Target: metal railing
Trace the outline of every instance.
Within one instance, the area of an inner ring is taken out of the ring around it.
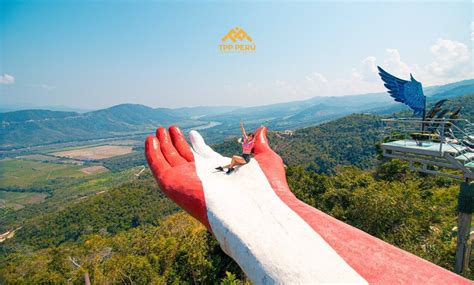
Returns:
[[[474,153],[474,124],[465,119],[439,119],[425,120],[414,118],[391,118],[389,119],[382,119],[382,132],[386,141],[395,140],[414,140],[421,146],[424,144],[429,146],[433,143],[439,143],[439,153],[442,157],[444,148],[448,147],[457,151],[458,156],[463,156],[463,165],[474,161],[474,156],[470,153]]]

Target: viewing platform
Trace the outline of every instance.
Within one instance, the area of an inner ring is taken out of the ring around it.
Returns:
[[[436,119],[428,121],[424,121],[419,119],[403,118],[399,119],[386,119],[382,120],[384,125],[383,130],[385,137],[385,142],[381,144],[382,153],[385,157],[396,158],[409,162],[410,169],[421,172],[440,175],[460,179],[474,179],[474,125],[466,120],[458,119],[454,120],[442,119]],[[463,174],[456,174],[452,172],[446,171],[446,169],[453,169],[460,170]]]

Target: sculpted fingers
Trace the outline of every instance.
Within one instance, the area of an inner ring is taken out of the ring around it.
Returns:
[[[168,162],[172,167],[180,165],[187,163],[187,161],[182,157],[181,156],[175,148],[166,128],[161,127],[156,130],[156,136],[158,137],[160,144],[160,148],[164,156]]]
[[[192,153],[191,148],[187,142],[181,130],[176,126],[172,126],[170,127],[169,128],[169,133],[171,137],[174,146],[178,152],[186,161],[190,162],[194,161],[194,157]]]
[[[164,157],[161,151],[159,142],[157,138],[153,136],[148,136],[145,142],[145,155],[149,166],[156,179],[158,179],[159,175],[163,173],[171,167]]]
[[[256,154],[272,151],[268,143],[267,134],[267,127],[263,126],[258,128],[255,132],[255,145],[254,149]]]
[[[288,187],[283,161],[280,156],[271,149],[268,142],[267,135],[267,128],[262,126],[255,131],[255,145],[254,147],[255,157],[268,180],[275,191],[288,193],[292,195]]]

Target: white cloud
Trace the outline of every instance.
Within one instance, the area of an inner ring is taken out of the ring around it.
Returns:
[[[360,72],[359,72],[363,78],[370,79],[374,77],[372,75],[377,73],[376,58],[373,56],[369,56],[362,61],[362,67]]]
[[[410,66],[407,63],[403,62],[400,53],[397,49],[389,48],[391,49],[386,49],[386,56],[383,63],[383,66],[393,74],[406,75],[410,73],[415,73],[415,72],[418,68],[416,65]]]
[[[319,73],[314,73],[305,77],[308,82],[315,83],[327,83],[328,81],[328,80],[323,74]]]
[[[409,79],[410,73],[425,86],[444,84],[474,77],[471,52],[466,44],[452,40],[438,39],[429,49],[433,58],[430,63],[423,66],[408,63],[403,60],[401,53],[398,49],[390,48],[386,49],[384,56],[379,59],[373,56],[369,56],[364,59],[357,65],[345,76],[334,78],[329,78],[321,73],[317,72],[304,76],[305,80],[296,82],[285,82],[285,84],[277,84],[278,87],[284,88],[293,93],[297,92],[299,96],[333,96],[374,92],[379,92],[385,90],[378,75],[377,65],[381,65],[384,69],[398,77],[405,79]]]
[[[0,75],[0,84],[13,84],[15,81],[15,77],[11,75],[4,73],[6,74]]]
[[[427,71],[436,77],[455,78],[463,78],[472,76],[472,68],[471,53],[466,45],[463,43],[450,40],[440,39],[430,48],[430,50],[433,55],[435,60],[427,66]]]
[[[380,57],[366,56],[349,68],[341,76],[330,76],[320,70],[315,70],[308,74],[301,75],[299,79],[289,79],[281,78],[264,82],[255,83],[251,82],[226,90],[226,94],[235,94],[235,90],[239,90],[239,94],[245,94],[245,99],[240,97],[236,104],[241,104],[242,100],[246,100],[255,104],[267,104],[265,94],[272,94],[273,102],[288,101],[290,97],[295,100],[308,98],[316,96],[337,96],[381,92],[385,92],[386,90],[378,74],[377,64],[392,74],[403,79],[410,79],[410,73],[425,86],[439,85],[474,77],[472,65],[472,53],[466,44],[451,40],[439,39],[430,46],[426,47],[426,52],[430,57],[425,65],[406,61],[402,50],[388,47]]]

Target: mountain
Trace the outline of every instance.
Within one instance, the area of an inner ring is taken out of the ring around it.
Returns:
[[[474,93],[474,80],[465,80],[463,81],[449,84],[441,86],[429,87],[425,89],[425,93],[427,96],[427,104],[429,105],[438,101],[442,99],[450,99],[465,95]],[[403,110],[409,110],[406,106],[402,104],[388,104],[388,105],[367,110],[366,112],[377,114],[388,114],[395,113],[399,112]]]
[[[452,89],[440,92],[437,93],[430,97],[431,100],[436,100],[436,101],[441,99],[450,98],[461,96],[465,94],[474,93],[474,85],[464,85],[462,86],[458,86]]]
[[[0,119],[2,122],[13,123],[18,123],[32,121],[44,120],[59,119],[63,119],[69,117],[77,116],[78,114],[74,112],[55,111],[47,110],[43,110],[33,109],[31,110],[14,111],[5,113],[0,113]]]
[[[113,186],[90,183],[81,178],[67,178],[67,184],[56,186],[49,201],[56,198],[58,188],[73,194],[73,186],[83,183],[83,188],[100,187],[101,191],[87,196],[66,196],[59,209],[45,203],[32,205],[17,211],[7,209],[0,213],[4,229],[17,229],[16,235],[0,244],[0,284],[29,283],[33,284],[52,283],[83,282],[84,272],[89,272],[93,283],[123,282],[123,276],[136,283],[216,283],[227,276],[232,281],[219,284],[242,284],[232,274],[245,281],[245,277],[236,264],[222,252],[216,240],[190,216],[182,212],[175,214],[177,207],[159,191],[148,169],[140,176],[119,174],[130,181]],[[269,132],[269,140],[272,146],[282,157],[286,165],[287,180],[292,191],[300,200],[316,208],[383,240],[446,268],[452,271],[456,239],[456,234],[452,228],[456,225],[458,182],[447,178],[415,173],[409,170],[408,164],[393,160],[383,162],[376,159],[376,144],[381,140],[380,123],[382,116],[371,114],[353,114],[321,125],[298,129],[292,134],[281,132]],[[142,115],[129,113],[126,105],[93,114],[103,119],[140,120]],[[451,99],[446,107],[464,106],[462,118],[474,120],[474,94]],[[240,147],[235,139],[214,146],[217,151],[229,155],[238,153]],[[154,111],[142,106],[131,106],[132,110],[151,111],[143,120],[154,115]],[[38,113],[25,113],[23,118],[37,118]],[[81,263],[81,268],[73,267],[72,262]],[[50,117],[59,115],[51,112]],[[474,278],[470,271],[468,278]],[[144,154],[137,153],[142,159]]]
[[[185,107],[174,109],[173,108],[174,113],[184,117],[195,118],[197,118],[208,115],[215,115],[233,111],[240,108],[241,107],[231,106],[199,106],[195,107]]]
[[[292,136],[276,136],[274,148],[277,152],[281,154],[286,164],[293,165],[304,165],[309,169],[324,173],[331,173],[339,165],[352,165],[364,169],[375,167],[377,150],[376,145],[383,139],[381,120],[384,116],[365,114],[353,114],[318,126],[305,128],[296,130]],[[474,92],[470,94],[451,99],[443,106],[452,110],[462,106],[461,118],[474,122]],[[405,112],[394,116],[395,117],[405,116]],[[434,103],[430,103],[427,107],[431,107]]]
[[[7,149],[13,147],[25,147],[44,144],[102,138],[117,136],[136,133],[152,132],[157,126],[178,123],[184,127],[200,125],[204,123],[177,116],[172,110],[161,108],[154,109],[146,106],[133,104],[123,104],[101,110],[83,113],[42,110],[28,110],[0,113],[1,128],[0,130],[1,144],[2,148]]]
[[[280,155],[286,165],[293,166],[297,165],[319,173],[333,173],[337,165],[353,165],[365,169],[374,166],[376,150],[375,145],[381,140],[381,117],[374,115],[355,114],[316,126],[296,130],[290,135],[274,131],[269,133],[269,139],[272,149]],[[222,143],[215,145],[214,149],[218,152],[226,156],[231,156],[240,152],[240,146],[235,139],[228,139]]]
[[[71,112],[84,113],[90,111],[92,111],[92,109],[86,109],[78,108],[63,106],[52,106],[44,105],[28,104],[22,103],[24,104],[3,104],[0,108],[0,113],[17,111],[24,110],[47,110],[56,111]]]
[[[215,239],[193,218],[182,211],[156,188],[156,183],[151,174],[147,171],[144,176],[111,188],[102,193],[64,204],[61,209],[47,213],[37,210],[35,217],[23,222],[13,238],[0,243],[0,284],[49,284],[84,283],[84,270],[90,272],[91,281],[95,284],[119,283],[124,284],[241,284],[236,282],[230,283],[217,283],[221,278],[225,278],[227,271],[235,272],[243,278],[243,274],[236,263],[223,253]],[[80,272],[72,265],[71,260],[81,264]],[[124,274],[130,282],[124,282]],[[10,211],[9,216],[17,214]]]
[[[315,126],[297,129],[290,135],[276,131],[270,132],[269,137],[272,147],[282,158],[285,163],[290,166],[302,166],[306,169],[321,173],[334,173],[337,167],[341,165],[351,165],[363,169],[369,169],[376,165],[377,144],[383,139],[381,119],[388,116],[372,114],[353,114]],[[474,122],[474,93],[468,95],[452,98],[443,105],[447,108],[452,109],[462,106],[461,118]],[[215,150],[228,157],[240,152],[240,147],[235,138],[230,138],[225,141],[214,146]],[[411,115],[405,111],[394,115],[394,117],[403,117]],[[427,106],[431,107],[433,102]]]
[[[183,118],[175,114],[172,110],[164,108],[158,108],[154,109],[143,105],[135,104],[121,104],[105,109],[94,111],[84,114],[87,117],[98,119],[103,119],[112,122],[119,122],[123,124],[138,125],[155,124],[158,122],[162,124],[166,124],[182,120]]]
[[[438,93],[442,93],[455,89],[459,87],[467,86],[471,86],[472,87],[474,83],[474,79],[469,79],[456,82],[455,82],[442,85],[425,87],[424,90],[425,95],[430,96]]]
[[[237,109],[226,113],[216,115],[204,116],[200,120],[210,120],[223,123],[219,126],[205,131],[212,135],[217,135],[218,140],[224,138],[218,135],[225,135],[225,130],[234,129],[239,120],[244,120],[249,127],[253,128],[258,126],[264,124],[273,129],[279,130],[300,128],[318,124],[336,119],[354,113],[388,114],[402,111],[409,108],[404,105],[396,102],[385,92],[380,93],[374,93],[357,95],[325,97],[314,97],[307,100],[244,108]],[[434,86],[425,88],[425,92],[428,98],[428,104],[444,98],[453,98],[472,93],[474,93],[474,80],[466,80],[439,86]]]
[[[355,95],[341,96],[318,96],[306,100],[252,107],[241,108],[221,114],[205,116],[202,120],[227,121],[237,121],[241,119],[252,122],[257,121],[261,122],[263,121],[284,120],[288,121],[297,120],[312,113],[314,114],[323,111],[329,114],[339,114],[341,118],[344,114],[357,112],[365,110],[376,110],[376,108],[384,108],[388,105],[399,106],[404,106],[396,102],[385,92]],[[474,79],[438,86],[434,86],[425,88],[425,92],[428,97],[432,97],[436,99],[441,98],[462,96],[474,92]],[[315,115],[311,123],[317,122],[319,117]],[[324,113],[319,113],[324,116]]]
[[[17,148],[55,143],[104,138],[150,133],[157,127],[161,125],[179,124],[182,128],[205,126],[202,131],[209,139],[209,143],[216,143],[233,134],[238,132],[238,122],[243,119],[249,129],[265,124],[271,129],[280,130],[301,128],[323,123],[355,113],[389,114],[408,109],[403,104],[395,103],[387,92],[346,96],[314,97],[306,100],[243,108],[228,106],[208,107],[204,106],[198,107],[172,109],[164,108],[151,108],[143,105],[131,104],[123,104],[100,110],[83,113],[42,110],[28,110],[0,113],[0,119],[1,123],[0,134],[1,139],[0,150],[6,150]],[[429,103],[444,98],[453,98],[474,92],[474,80],[467,80],[440,86],[429,87],[425,88]]]
[[[238,266],[223,253],[215,239],[190,216],[182,212],[176,213],[177,207],[158,190],[150,172],[146,170],[142,176],[135,176],[128,182],[95,194],[68,201],[59,209],[52,211],[48,208],[30,206],[18,211],[4,212],[3,220],[17,230],[14,237],[0,244],[0,283],[81,283],[85,272],[89,272],[93,283],[123,282],[123,276],[136,283],[216,283],[227,276],[233,282],[220,282],[220,284],[245,284],[245,276]],[[376,143],[380,141],[380,115],[355,114],[316,126],[296,130],[292,135],[280,132],[269,132],[269,140],[272,146],[282,157],[287,166],[286,173],[289,186],[298,199],[328,214],[383,240],[437,264],[449,270],[453,269],[456,239],[455,225],[457,213],[458,182],[448,178],[416,173],[409,170],[408,164],[395,160],[380,161],[376,159]],[[447,107],[464,106],[463,117],[472,120],[474,112],[474,95],[466,95],[447,102]],[[235,140],[229,140],[215,147],[219,152],[233,154],[240,149]],[[22,211],[30,211],[32,217],[22,221],[18,219]],[[81,263],[81,268],[73,267],[72,262]],[[474,278],[471,271],[465,277]],[[236,276],[244,281],[235,280]]]
[[[309,125],[312,125],[332,120],[336,118],[363,111],[369,110],[375,106],[386,105],[394,105],[391,100],[379,93],[357,96],[354,96],[358,98],[340,98],[334,97],[327,100],[322,100],[316,105],[306,108],[295,114],[282,119],[275,119],[267,123],[275,129],[292,129]]]

